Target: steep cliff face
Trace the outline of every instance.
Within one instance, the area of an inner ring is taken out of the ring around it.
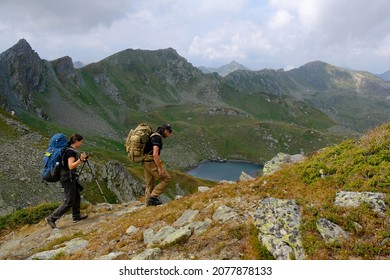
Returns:
[[[18,111],[23,110],[30,111],[34,106],[32,99],[32,95],[39,93],[45,90],[46,87],[44,77],[46,63],[39,56],[29,45],[26,40],[22,39],[15,45],[0,55],[0,89],[7,98],[0,99],[0,106],[12,110]]]
[[[111,190],[115,193],[119,203],[124,203],[136,200],[144,194],[144,184],[138,180],[133,177],[125,166],[116,161],[108,161],[102,166],[101,171],[101,178],[107,181],[107,188]]]
[[[74,67],[73,61],[72,60],[69,56],[65,56],[65,57],[60,58],[50,62],[60,82],[65,86],[69,86],[69,82],[71,82],[76,85],[80,85],[80,77],[78,72]]]

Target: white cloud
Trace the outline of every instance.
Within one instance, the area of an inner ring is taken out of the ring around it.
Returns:
[[[61,32],[70,33],[82,33],[100,25],[110,26],[112,22],[125,16],[128,9],[128,1],[124,0],[109,1],[79,0],[56,1],[48,0],[36,0],[32,1],[26,0],[14,0],[10,1],[4,0],[0,0],[0,5],[2,8],[0,11],[1,21],[6,22],[13,27],[20,28],[29,31],[37,32],[41,31],[49,34]]]
[[[280,29],[288,26],[288,24],[295,18],[286,10],[278,10],[275,15],[270,19],[268,23],[268,27],[271,29]]]
[[[265,50],[269,50],[271,46],[267,39],[263,36],[260,27],[250,22],[235,22],[234,24],[230,22],[225,24],[224,28],[219,28],[208,32],[201,36],[195,36],[192,41],[189,47],[189,55],[194,56],[198,55],[211,60],[215,59],[228,61],[241,59],[245,60],[248,58],[249,54],[255,52],[260,53]]]
[[[382,0],[316,0],[212,0],[150,0],[136,1],[70,0],[61,2],[49,0],[0,0],[0,52],[12,46],[21,38],[25,38],[42,58],[53,59],[66,55],[87,63],[102,59],[116,52],[129,48],[151,49],[174,48],[189,61],[195,65],[217,66],[235,60],[253,69],[270,68],[280,68],[287,64],[299,66],[312,60],[321,60],[332,64],[358,68],[378,72],[390,69],[390,44],[388,26],[390,26],[390,2]]]

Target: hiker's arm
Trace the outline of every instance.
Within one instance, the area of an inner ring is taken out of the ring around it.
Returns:
[[[157,146],[153,146],[153,154],[154,162],[156,163],[158,170],[160,176],[163,176],[165,173],[164,169],[163,169],[161,160],[159,154],[159,147]]]
[[[81,157],[77,160],[73,157],[70,157],[68,160],[68,166],[70,170],[72,170],[76,168],[84,161],[85,161],[87,155],[85,154],[87,153],[83,153],[79,156]]]

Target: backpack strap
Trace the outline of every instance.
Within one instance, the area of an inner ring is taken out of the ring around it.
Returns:
[[[161,137],[162,137],[161,134],[160,134],[157,132],[153,132],[150,136],[150,138],[157,135]]]
[[[62,157],[61,164],[63,168],[64,166],[64,157],[65,153],[69,150],[71,150],[75,152],[77,155],[77,151],[71,147],[70,148],[69,146],[65,148],[62,153]],[[69,172],[69,177],[72,182],[72,170],[67,171]],[[76,173],[76,169],[74,175],[76,175],[76,178],[81,174],[82,168],[79,174]],[[84,165],[83,166],[84,168]]]
[[[61,161],[61,165],[64,166],[64,157],[65,153],[69,150],[74,150],[72,151],[76,152],[74,149],[68,146],[69,147],[65,147],[62,152]]]
[[[144,153],[144,157],[143,161],[148,161],[147,159],[149,155],[149,159],[150,161],[150,156],[151,156],[153,152],[153,148],[149,153],[145,154]],[[157,135],[161,137],[162,137],[161,134],[160,134],[157,132],[152,132],[152,133],[149,137],[149,141],[150,141],[152,137]]]

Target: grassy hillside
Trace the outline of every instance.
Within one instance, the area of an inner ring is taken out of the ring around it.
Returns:
[[[359,140],[347,140],[338,145],[319,150],[301,163],[286,165],[279,171],[271,175],[259,177],[252,181],[233,184],[219,184],[207,192],[193,194],[179,200],[175,200],[160,207],[148,207],[120,216],[115,215],[98,224],[97,230],[87,231],[90,224],[86,224],[84,229],[80,223],[77,228],[77,236],[88,240],[89,247],[73,255],[57,255],[56,259],[92,259],[106,255],[111,252],[124,252],[120,258],[125,259],[145,249],[142,231],[151,228],[157,230],[165,225],[169,225],[176,221],[186,209],[199,210],[196,221],[211,217],[219,204],[227,205],[240,214],[239,218],[227,223],[212,222],[206,232],[199,236],[191,236],[188,240],[162,247],[161,259],[273,259],[257,238],[258,230],[253,226],[250,214],[258,201],[264,198],[273,197],[280,199],[294,199],[301,209],[302,220],[300,228],[305,258],[315,260],[348,260],[353,259],[376,260],[385,260],[390,258],[390,207],[390,179],[389,175],[390,165],[390,124],[387,123],[368,132]],[[43,227],[43,223],[18,229],[17,223],[35,223],[46,214],[51,209],[52,205],[24,210],[17,214],[0,219],[0,225],[8,231],[14,230],[14,235],[46,234],[47,228]],[[334,205],[335,195],[339,191],[384,193],[386,206],[383,213],[375,212],[368,203],[364,203],[357,207],[343,207]],[[322,217],[337,224],[348,233],[348,240],[327,244],[317,230],[316,223]],[[63,233],[70,232],[57,241],[52,241],[36,251],[49,250],[64,240],[73,239],[75,233],[65,227]],[[92,206],[88,206],[82,210],[90,214],[92,220],[108,213]],[[124,234],[130,225],[142,230],[132,235]]]
[[[243,92],[254,94],[261,92],[266,92],[274,95],[283,96],[289,96],[305,102],[320,110],[337,123],[343,126],[347,129],[351,129],[362,133],[368,129],[390,120],[390,110],[389,96],[390,84],[369,73],[348,70],[330,65],[320,61],[315,61],[306,64],[298,68],[287,71],[263,70],[254,72],[252,71],[237,71],[230,74],[223,80],[229,85]]]
[[[210,210],[206,206],[213,202],[222,202],[236,209],[247,207],[253,202],[269,196],[284,199],[295,199],[302,208],[302,223],[301,227],[303,244],[307,259],[388,259],[390,255],[389,239],[390,235],[390,210],[388,206],[384,216],[372,210],[367,204],[354,208],[339,207],[334,205],[336,191],[381,192],[386,195],[386,205],[390,204],[390,154],[388,148],[390,144],[390,124],[386,124],[369,132],[359,140],[348,140],[336,146],[326,148],[314,154],[301,164],[285,166],[280,172],[264,177],[259,177],[253,182],[242,182],[232,185],[220,185],[210,192],[192,195],[183,200],[175,201],[163,207],[163,211],[152,209],[140,211],[121,219],[121,229],[110,233],[105,236],[100,233],[89,237],[92,243],[108,243],[107,239],[118,239],[127,226],[132,225],[144,228],[160,221],[171,222],[176,220],[185,209],[199,209],[203,218]],[[201,238],[188,240],[187,244],[178,245],[163,249],[169,252],[164,254],[168,259],[192,254],[188,251],[190,247],[192,252],[199,252],[199,258],[217,258],[222,249],[228,247],[230,252],[237,250],[237,255],[241,254],[241,258],[254,259],[262,259],[270,257],[255,240],[256,230],[243,220],[241,224],[236,223],[215,225]],[[319,218],[326,218],[339,225],[350,234],[350,239],[345,242],[329,245],[325,243],[316,228],[316,223]],[[117,250],[138,247],[139,244],[136,237],[118,244]],[[326,177],[321,179],[321,169]],[[202,253],[207,246],[207,256]],[[76,258],[88,257],[82,254]]]

